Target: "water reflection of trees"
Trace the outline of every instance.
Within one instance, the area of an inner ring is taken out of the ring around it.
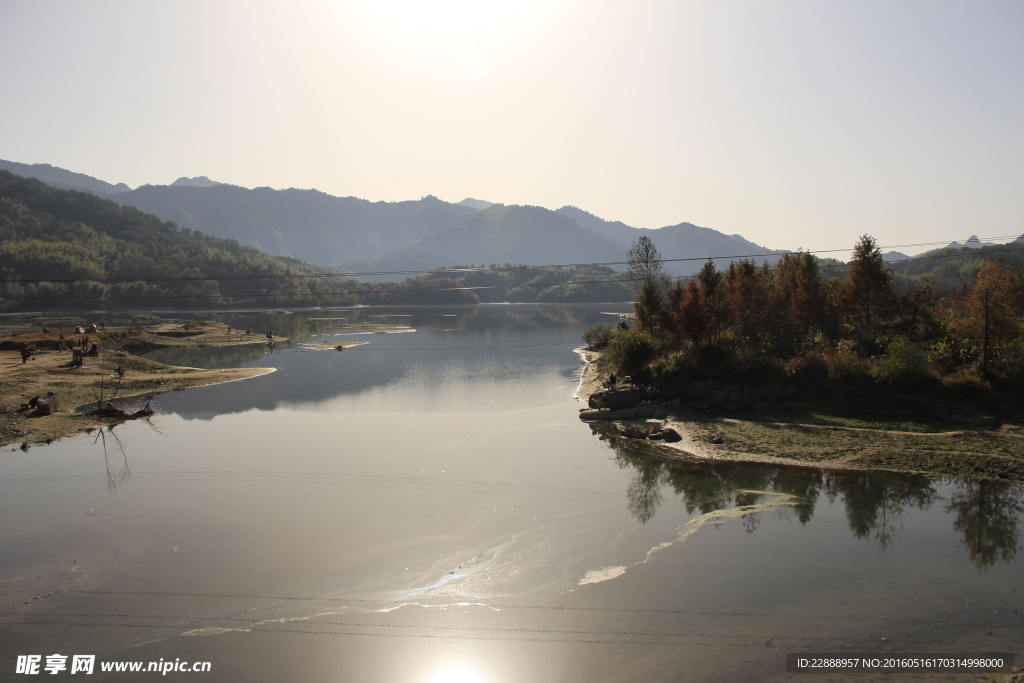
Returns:
[[[943,511],[953,516],[953,526],[973,563],[982,571],[999,560],[1012,561],[1021,545],[1021,518],[1024,513],[1024,483],[987,480],[939,480],[925,476],[876,471],[825,472],[808,468],[757,465],[748,463],[670,460],[660,457],[647,443],[622,437],[606,424],[592,423],[592,430],[612,447],[618,467],[634,471],[626,492],[629,511],[643,524],[652,519],[663,500],[665,487],[670,487],[680,500],[688,514],[706,514],[723,509],[760,504],[766,492],[785,493],[799,500],[792,510],[802,525],[812,519],[819,496],[843,503],[849,528],[855,538],[872,540],[883,551],[896,544],[906,515],[910,509],[927,510],[939,500],[941,487],[948,486],[951,491]],[[756,513],[742,517],[748,533],[757,529],[761,517]]]
[[[634,517],[643,524],[652,519],[663,498],[662,489],[667,485],[678,496],[688,514],[706,514],[726,508],[753,506],[764,503],[767,492],[787,493],[799,500],[791,509],[801,523],[806,524],[813,515],[814,507],[823,485],[821,475],[815,471],[798,468],[753,467],[742,463],[720,462],[692,462],[668,460],[656,457],[641,442],[612,436],[599,425],[594,425],[613,446],[617,463],[621,469],[633,469],[633,476],[627,488],[627,504]],[[763,516],[757,512],[743,516],[743,523],[748,532],[756,530]]]
[[[1019,520],[1024,511],[1024,485],[1017,482],[1008,482],[985,480],[960,480],[955,483],[955,487],[945,507],[946,512],[956,515],[953,526],[962,535],[962,541],[972,562],[983,571],[1000,559],[1007,562],[1014,558],[1020,546],[1021,536]]]
[[[937,497],[935,480],[919,475],[909,475],[878,471],[849,471],[838,474],[824,474],[825,488],[831,501],[838,497],[843,501],[850,530],[858,538],[871,538],[884,550],[892,546],[898,538],[898,532],[902,529],[904,512],[911,506],[924,511],[931,507]]]
[[[132,475],[129,461],[123,445],[118,436],[114,431],[115,425],[109,425],[105,431],[101,426],[93,443],[102,442],[104,461],[106,472],[108,493],[114,494],[119,484],[130,479]],[[120,462],[115,459],[112,463],[107,441],[107,434],[110,435],[121,455]]]

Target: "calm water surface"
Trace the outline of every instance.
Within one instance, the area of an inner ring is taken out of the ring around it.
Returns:
[[[19,654],[96,654],[99,661],[211,661],[210,674],[169,674],[167,678],[212,681],[379,681],[503,683],[517,681],[784,681],[786,652],[1015,652],[1020,664],[1024,640],[1024,566],[1020,554],[1024,492],[1019,485],[860,472],[847,473],[724,463],[668,463],[596,434],[576,417],[579,334],[594,323],[614,321],[608,306],[492,306],[218,315],[222,322],[294,338],[290,345],[159,351],[160,361],[203,367],[262,366],[278,370],[260,378],[160,396],[155,418],[46,446],[0,452],[0,680],[25,680],[13,673]],[[327,317],[404,326],[400,334],[341,333]],[[367,340],[345,352],[309,350],[298,341]],[[92,680],[133,680],[156,674],[97,673]],[[912,680],[976,680],[976,675],[930,675]]]

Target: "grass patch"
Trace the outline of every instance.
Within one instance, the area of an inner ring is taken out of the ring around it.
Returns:
[[[840,427],[921,433],[930,433],[945,432],[964,429],[964,425],[934,418],[929,418],[898,416],[854,416],[817,409],[780,408],[763,410],[741,415],[743,419],[760,422],[781,422]]]

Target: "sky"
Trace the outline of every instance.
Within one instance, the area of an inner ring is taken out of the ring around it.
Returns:
[[[81,0],[76,2],[1,0],[0,5],[0,158],[25,163],[46,163],[134,187],[200,175],[246,187],[315,188],[331,194],[394,202],[434,195],[451,202],[471,197],[509,204],[576,206],[607,219],[650,229],[689,221],[774,248],[843,249],[868,232],[884,246],[1024,234],[1024,1],[862,0],[851,2],[820,0],[350,0],[283,2],[208,0]]]

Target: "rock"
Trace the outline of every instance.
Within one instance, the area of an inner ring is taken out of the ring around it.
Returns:
[[[724,444],[724,438],[720,436],[716,436],[711,439],[711,443],[719,445]]]
[[[673,443],[681,441],[682,437],[678,433],[678,432],[671,428],[664,428],[661,433],[663,440],[669,443]]]
[[[649,430],[644,427],[635,425],[628,425],[622,428],[621,433],[624,437],[635,439],[647,439],[650,435]]]
[[[638,389],[618,389],[609,391],[602,391],[592,394],[588,402],[591,408],[605,408],[613,410],[618,410],[633,407],[645,396],[644,392]]]
[[[584,410],[579,413],[580,420],[616,420],[633,419],[637,417],[637,408],[629,408],[631,409],[617,410],[598,409],[596,410]]]
[[[636,416],[644,418],[662,418],[665,416],[665,412],[663,408],[655,404],[646,404],[636,408]]]

